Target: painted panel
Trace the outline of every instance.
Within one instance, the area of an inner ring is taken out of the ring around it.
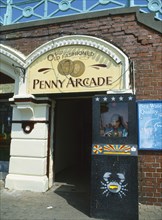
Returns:
[[[91,189],[91,217],[102,219],[108,219],[115,220],[119,219],[124,220],[138,220],[138,190],[137,167],[137,157],[133,157],[129,156],[129,157],[122,156],[92,155],[92,169],[91,180],[92,184]]]
[[[124,145],[116,144],[93,144],[92,149],[92,154],[103,155],[101,154],[106,155],[122,155],[127,156],[125,155],[131,156],[129,155],[133,156],[137,156],[137,145],[132,145],[122,144]]]

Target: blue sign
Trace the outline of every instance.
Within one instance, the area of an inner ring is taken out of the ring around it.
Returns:
[[[139,141],[138,146],[139,144],[139,149],[146,150],[162,150],[162,101],[140,101],[137,103],[138,109],[138,127]]]

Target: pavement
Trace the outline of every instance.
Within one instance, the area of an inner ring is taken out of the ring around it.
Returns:
[[[74,187],[70,185],[63,183],[58,183],[56,182],[52,188],[46,192],[42,193],[28,191],[10,190],[4,188],[4,181],[0,179],[0,220],[96,220],[96,219],[89,217],[89,202],[86,193],[82,190],[78,190],[76,191]],[[162,207],[158,206],[155,206],[139,204],[139,220],[162,220]]]

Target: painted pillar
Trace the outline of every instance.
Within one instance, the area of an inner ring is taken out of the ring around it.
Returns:
[[[40,192],[45,192],[48,188],[48,171],[47,167],[48,153],[48,144],[49,122],[49,113],[50,101],[47,99],[36,99],[32,96],[27,98],[17,97],[13,98],[13,116],[11,136],[10,162],[9,167],[9,173],[6,178],[5,185],[6,188],[20,190],[28,190]]]

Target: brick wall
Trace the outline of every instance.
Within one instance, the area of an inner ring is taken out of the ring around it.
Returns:
[[[27,55],[35,49],[48,41],[64,35],[75,34],[84,34],[98,37],[114,44],[125,52],[129,57],[132,62],[134,60],[136,84],[136,94],[138,100],[155,100],[162,99],[162,39],[161,34],[137,22],[135,14],[127,14],[125,15],[116,15],[76,21],[52,24],[38,27],[15,30],[3,32],[1,34],[1,43],[12,47]],[[161,165],[162,157],[162,153],[153,151],[151,152],[141,151],[139,154],[139,201],[146,204],[154,204],[158,205],[162,204],[162,163]]]
[[[150,152],[139,152],[139,178],[139,200],[141,203],[148,204],[161,205],[162,203],[162,154],[159,152],[152,152],[148,151]]]

